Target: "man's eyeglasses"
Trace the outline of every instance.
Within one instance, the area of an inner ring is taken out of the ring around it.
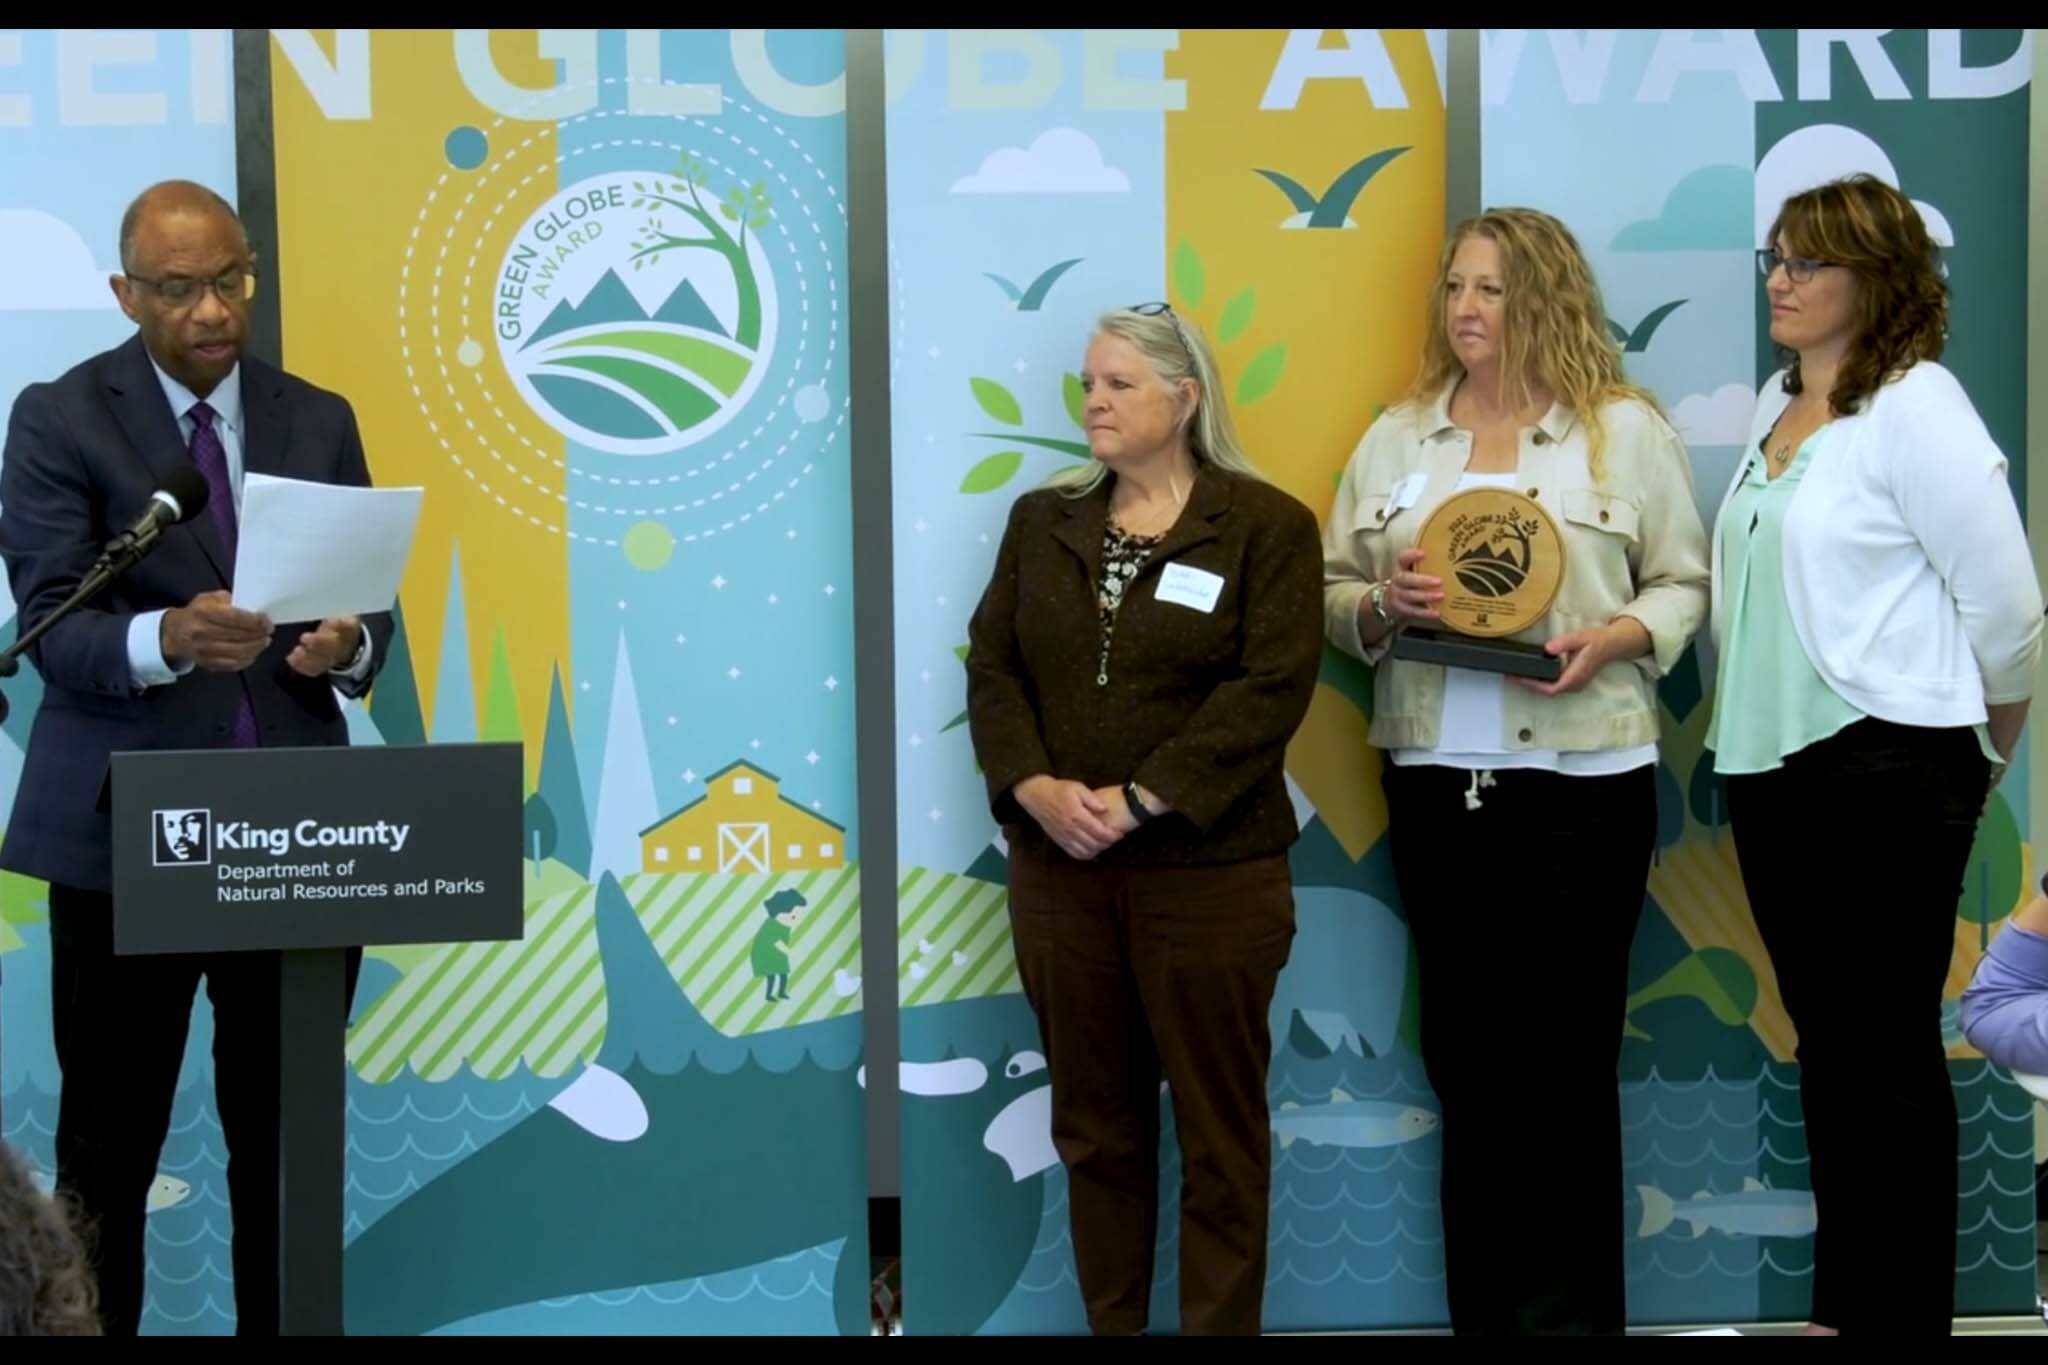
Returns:
[[[130,281],[148,286],[168,305],[174,308],[189,307],[196,303],[206,289],[212,289],[224,304],[234,305],[248,302],[253,298],[256,288],[256,273],[252,268],[233,267],[210,279],[173,275],[154,278],[131,274],[125,275]]]
[[[1760,274],[1767,280],[1780,265],[1784,266],[1790,280],[1797,285],[1810,282],[1817,270],[1832,263],[1800,257],[1787,257],[1772,248],[1756,250],[1755,257]]]

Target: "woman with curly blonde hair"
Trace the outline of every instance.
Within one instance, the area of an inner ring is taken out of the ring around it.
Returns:
[[[96,1291],[79,1236],[67,1216],[65,1204],[37,1189],[25,1159],[4,1141],[0,1139],[0,1336],[94,1336],[102,1334],[96,1308]]]
[[[1873,1328],[1895,1336],[1950,1335],[1957,1233],[1957,1114],[1937,1018],[1953,950],[1955,917],[1978,820],[2024,726],[2041,646],[2042,598],[2002,453],[1953,374],[1941,365],[1950,301],[1937,250],[1913,202],[1888,183],[1860,174],[1788,198],[1757,257],[1770,309],[1770,335],[1788,362],[1760,388],[1748,444],[1714,524],[1712,629],[1721,653],[1709,746],[1724,783],[1742,879],[1796,1035],[1809,1171],[1820,1224],[1813,1251],[1812,1332]],[[1842,910],[1876,919],[1845,965],[1837,932]],[[1867,1143],[1868,1104],[1881,1095],[1885,1140]]]
[[[1418,960],[1423,1057],[1441,1108],[1444,1250],[1452,1327],[1461,1334],[1620,1333],[1625,1325],[1618,1061],[1630,951],[1654,848],[1659,727],[1654,682],[1678,661],[1708,610],[1707,548],[1685,447],[1651,397],[1626,380],[1593,273],[1571,233],[1551,215],[1507,207],[1462,222],[1450,233],[1438,269],[1420,375],[1408,396],[1373,423],[1347,465],[1324,537],[1326,637],[1376,668],[1371,740],[1382,750],[1393,868]],[[1444,498],[1485,486],[1512,489],[1539,503],[1561,534],[1565,573],[1546,616],[1514,637],[1562,661],[1554,682],[1403,657],[1395,643],[1409,628],[1436,626],[1446,564],[1425,562],[1416,534]],[[1532,1065],[1514,1035],[1541,1047]]]

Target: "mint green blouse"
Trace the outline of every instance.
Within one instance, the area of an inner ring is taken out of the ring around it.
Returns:
[[[1727,635],[1721,646],[1713,716],[1705,743],[1714,753],[1715,771],[1723,774],[1763,772],[1781,767],[1784,757],[1827,738],[1864,717],[1862,713],[1835,693],[1813,668],[1796,634],[1783,587],[1782,525],[1794,491],[1810,465],[1820,432],[1804,441],[1789,468],[1775,480],[1768,479],[1762,462],[1757,460],[1728,501],[1716,530],[1729,602]]]
[[[1812,666],[1793,626],[1783,585],[1783,522],[1792,498],[1811,462],[1825,426],[1806,439],[1789,468],[1775,480],[1768,479],[1762,462],[1752,462],[1748,474],[1730,497],[1716,530],[1729,604],[1727,637],[1721,644],[1713,713],[1705,743],[1714,754],[1714,771],[1723,774],[1757,773],[1780,768],[1786,757],[1833,735],[1866,716],[1832,689]],[[1984,724],[1973,727],[1981,749],[1993,764],[1999,761]]]

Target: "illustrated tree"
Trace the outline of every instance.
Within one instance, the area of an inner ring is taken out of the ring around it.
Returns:
[[[636,195],[628,207],[663,205],[685,214],[703,230],[704,236],[683,236],[667,231],[659,215],[652,215],[631,244],[635,249],[631,257],[635,271],[671,250],[698,249],[713,251],[727,262],[735,281],[739,307],[733,340],[753,351],[759,347],[762,324],[762,306],[759,287],[745,248],[748,230],[759,231],[772,217],[771,201],[762,183],[731,187],[717,204],[718,215],[738,227],[736,233],[727,230],[706,206],[699,191],[706,181],[704,162],[687,153],[678,160],[677,181],[633,182]]]
[[[1685,802],[1675,776],[1667,762],[1660,760],[1655,767],[1655,794],[1657,813],[1656,846],[1652,861],[1661,862],[1662,851],[1679,842],[1685,831]]]
[[[1708,830],[1710,841],[1719,844],[1720,830],[1729,823],[1725,778],[1716,771],[1712,752],[1702,752],[1695,764],[1689,786],[1689,803],[1693,818]]]
[[[537,792],[525,802],[523,809],[523,824],[525,849],[538,876],[540,863],[554,851],[558,837],[557,823],[553,811],[543,796]]]
[[[1979,927],[1979,949],[1988,948],[1989,926],[2009,915],[2018,903],[2023,875],[2020,837],[2016,820],[2002,793],[1993,793],[1977,829],[1970,854],[1958,909],[1958,917]]]

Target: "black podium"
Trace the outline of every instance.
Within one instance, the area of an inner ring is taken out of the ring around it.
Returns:
[[[346,1085],[344,988],[346,951],[355,946],[517,940],[523,936],[523,745],[491,743],[119,753],[112,760],[114,945],[118,954],[282,950],[280,1179],[280,1334],[342,1335]]]

